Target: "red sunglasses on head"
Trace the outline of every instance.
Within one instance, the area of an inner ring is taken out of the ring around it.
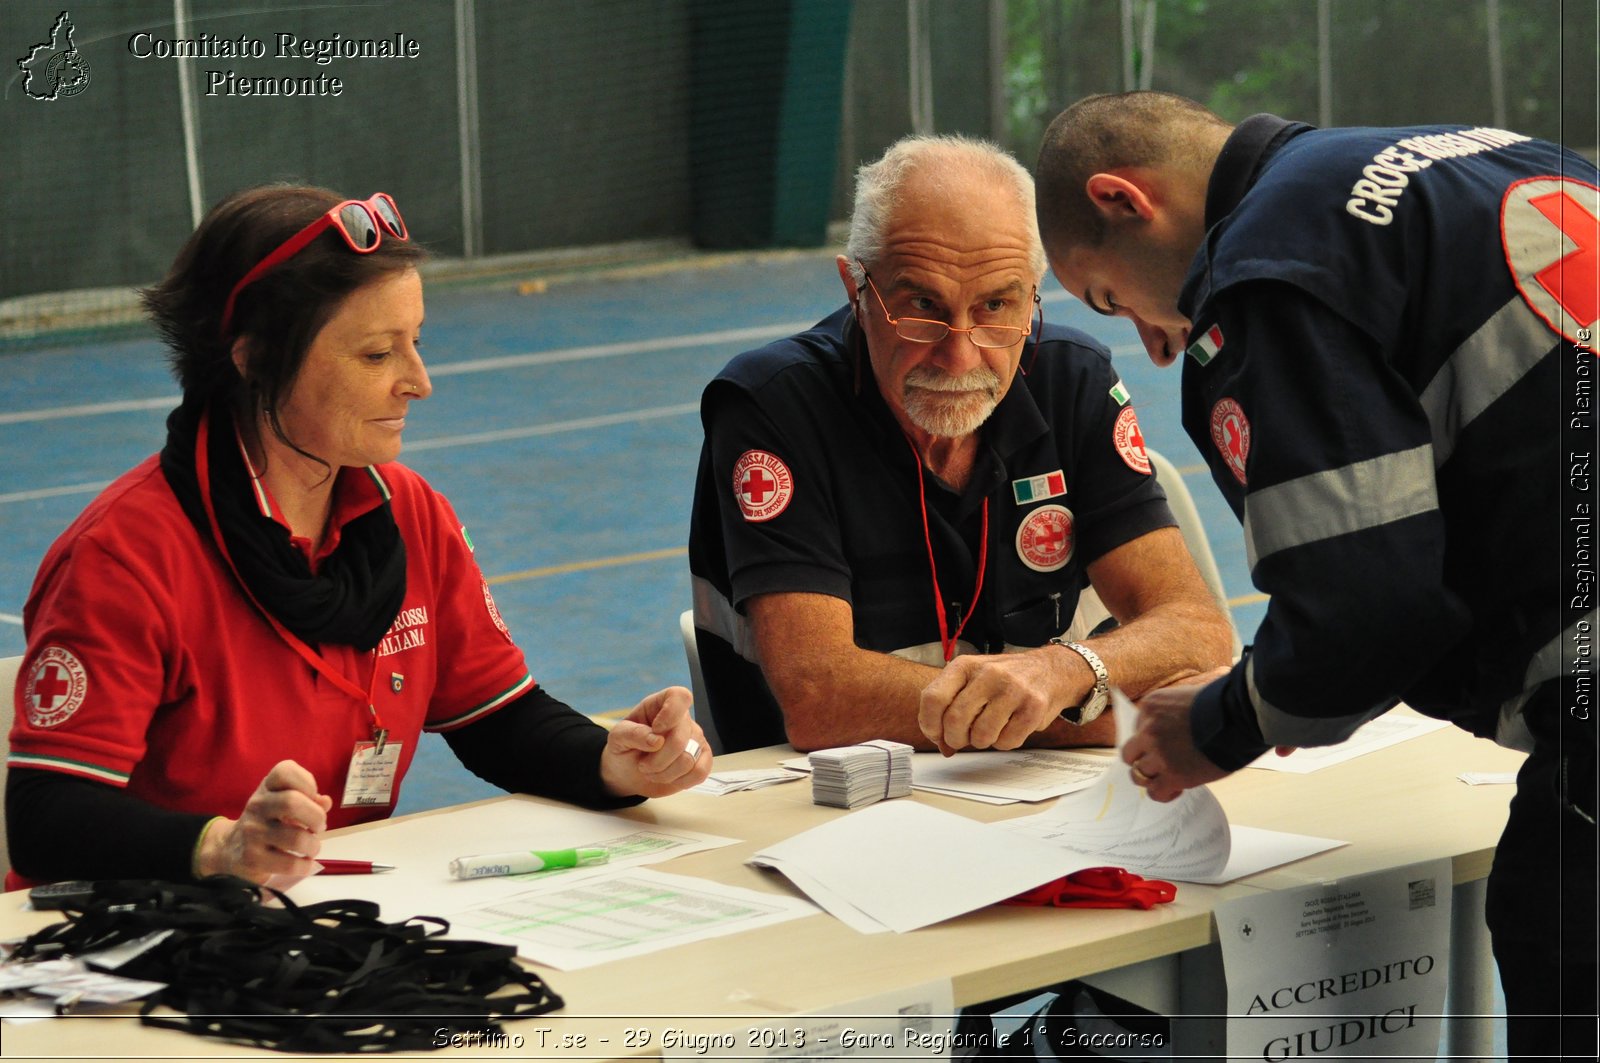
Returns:
[[[365,201],[347,200],[337,204],[285,241],[253,267],[232,289],[224,306],[220,329],[223,339],[228,336],[236,300],[244,289],[295,255],[325,230],[331,227],[340,233],[349,248],[359,254],[371,253],[381,245],[383,231],[401,240],[408,239],[408,230],[391,195],[380,192]]]

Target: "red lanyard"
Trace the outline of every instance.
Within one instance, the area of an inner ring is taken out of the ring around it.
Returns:
[[[973,614],[983,586],[988,544],[989,499],[984,497],[981,512],[981,540],[975,586],[967,612],[953,634],[949,633],[947,616],[938,577],[927,512],[926,493],[921,456],[908,435],[907,441],[912,450],[917,472],[921,513],[941,643],[945,662],[953,659],[959,638]]]
[[[260,604],[242,578],[228,550],[215,513],[209,482],[209,411],[202,415],[198,426],[195,461],[199,490],[215,543],[243,592],[282,640],[315,670],[336,687],[366,706],[372,717],[373,735],[380,755],[387,735],[375,706],[378,671],[377,654],[374,650],[372,675],[366,690],[362,689],[327,662],[324,658],[288,629]]]

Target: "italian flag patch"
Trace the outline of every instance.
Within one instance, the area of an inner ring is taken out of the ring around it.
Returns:
[[[1119,379],[1116,383],[1109,391],[1110,397],[1120,406],[1125,406],[1130,400],[1131,396],[1121,380]]]
[[[1063,471],[1057,470],[1049,473],[1013,481],[1013,492],[1017,504],[1022,505],[1066,494]]]
[[[1223,345],[1223,334],[1219,326],[1214,326],[1188,347],[1186,353],[1201,366],[1207,365],[1219,352]]]

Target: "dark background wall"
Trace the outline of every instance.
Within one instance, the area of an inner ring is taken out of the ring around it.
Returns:
[[[361,196],[380,189],[396,195],[413,230],[444,256],[509,254],[646,239],[686,239],[708,247],[820,243],[826,222],[846,215],[853,169],[914,128],[992,136],[1030,164],[1042,124],[1080,94],[1124,88],[1125,5],[1136,80],[1197,97],[1233,120],[1262,109],[1318,121],[1320,59],[1328,60],[1334,123],[1493,122],[1591,150],[1596,142],[1595,0],[1336,0],[1320,36],[1318,0],[886,0],[379,0],[331,6],[210,0],[81,0],[68,8],[91,80],[81,93],[47,102],[27,97],[16,61],[48,36],[65,0],[0,0],[0,298],[146,283],[158,276],[192,227],[191,186],[204,207],[243,185],[302,179]],[[204,94],[206,70],[232,70],[242,77],[340,77],[342,96],[255,97],[198,95],[191,110],[197,151],[189,174],[178,70],[187,62]],[[190,36],[261,38],[267,59],[135,59],[128,38],[140,30],[171,39],[176,8],[187,7]],[[407,60],[338,59],[326,65],[270,55],[279,31],[310,38],[414,38],[421,55]],[[932,100],[916,121],[910,84],[914,54],[925,57]],[[458,20],[470,25],[470,71],[458,64]],[[1501,92],[1496,98],[1490,17],[1497,16]],[[1141,29],[1153,11],[1156,29],[1147,54]]]

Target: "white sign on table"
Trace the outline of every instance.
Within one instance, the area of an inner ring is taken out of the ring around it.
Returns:
[[[1448,979],[1452,882],[1451,862],[1448,858],[1339,881],[1248,897],[1218,905],[1215,914],[1227,981],[1228,1009],[1227,1045],[1229,1057],[1275,1060],[1315,1058],[1435,1058]]]

